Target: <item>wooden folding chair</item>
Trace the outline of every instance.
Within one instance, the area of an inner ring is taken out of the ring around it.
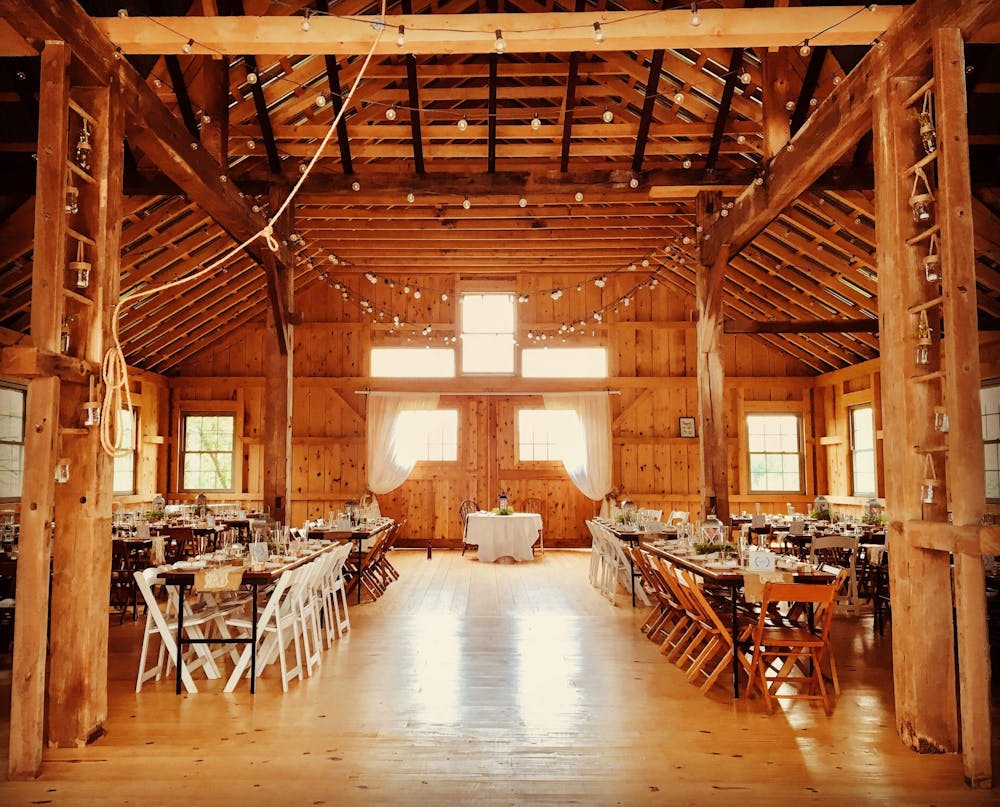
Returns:
[[[761,687],[768,713],[773,712],[773,698],[819,700],[828,715],[832,713],[833,704],[822,674],[823,664],[829,653],[829,635],[834,609],[832,605],[837,594],[835,585],[767,582],[765,586],[761,606],[761,614],[753,630],[752,637],[754,648],[751,676],[747,691],[749,697],[757,686]],[[803,603],[813,606],[812,625],[772,625],[768,618],[770,607],[782,603]],[[780,692],[784,684],[801,685],[801,689],[790,694]],[[777,673],[768,677],[768,672],[775,669]]]

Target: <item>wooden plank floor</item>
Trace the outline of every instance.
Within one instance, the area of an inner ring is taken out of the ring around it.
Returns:
[[[325,654],[321,670],[310,680],[293,683],[285,696],[273,677],[262,679],[255,699],[245,691],[221,694],[221,685],[196,677],[201,693],[176,697],[167,681],[133,692],[140,630],[131,624],[112,628],[110,713],[107,736],[88,748],[46,750],[43,776],[35,782],[0,782],[0,804],[338,804],[580,804],[589,805],[676,804],[998,804],[998,793],[965,790],[959,756],[919,756],[902,747],[893,729],[889,636],[874,637],[869,616],[835,621],[843,693],[831,718],[813,705],[795,701],[767,717],[759,699],[733,703],[722,685],[703,698],[638,630],[645,614],[621,595],[614,607],[587,584],[588,553],[551,550],[533,564],[478,564],[473,553],[437,552],[429,562],[422,552],[396,552],[392,558],[403,576],[380,601],[353,609],[351,634]]]

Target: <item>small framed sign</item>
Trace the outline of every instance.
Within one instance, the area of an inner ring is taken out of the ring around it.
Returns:
[[[692,438],[696,437],[695,417],[679,417],[679,433],[682,438]]]

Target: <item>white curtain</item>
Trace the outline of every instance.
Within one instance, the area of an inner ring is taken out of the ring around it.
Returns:
[[[376,495],[384,494],[398,487],[406,480],[416,461],[412,441],[407,441],[407,435],[400,428],[400,413],[411,410],[432,410],[437,408],[439,396],[435,394],[385,393],[372,392],[368,396],[367,419],[367,458],[368,488]]]
[[[573,393],[547,394],[543,396],[546,410],[575,410],[578,420],[574,433],[567,434],[559,447],[565,468],[574,484],[591,500],[601,500],[611,490],[612,470],[611,418],[608,392],[588,393]]]

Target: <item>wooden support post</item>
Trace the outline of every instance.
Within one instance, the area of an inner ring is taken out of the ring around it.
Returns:
[[[925,512],[920,498],[925,456],[914,447],[927,446],[934,433],[928,416],[933,410],[931,385],[912,379],[919,373],[914,360],[917,345],[915,317],[907,312],[907,306],[925,292],[926,281],[918,271],[917,256],[905,240],[915,233],[909,202],[912,178],[903,173],[917,159],[921,150],[913,110],[904,108],[904,102],[923,82],[919,79],[891,79],[875,93],[874,119],[877,243],[880,313],[881,378],[884,428],[885,488],[893,613],[894,688],[897,729],[904,743],[918,752],[953,752],[959,748],[949,554],[918,547],[920,540],[912,523],[937,513]]]
[[[61,456],[69,462],[69,482],[56,487],[52,593],[52,627],[50,655],[48,743],[64,747],[80,746],[100,736],[107,716],[108,606],[111,559],[112,459],[102,449],[98,427],[81,428],[89,386],[63,383],[59,416],[63,428]],[[93,181],[81,195],[79,213],[74,216],[74,225],[95,239],[90,285],[87,290],[92,304],[78,308],[82,338],[78,348],[82,358],[96,364],[101,360],[111,335],[111,312],[118,297],[124,128],[124,103],[117,78],[112,75],[110,87],[75,88],[70,92],[75,103],[92,117]]]
[[[200,78],[200,94],[204,101],[204,114],[201,124],[200,137],[202,145],[210,156],[225,170],[229,162],[228,148],[229,130],[229,111],[228,107],[229,93],[229,65],[226,59],[211,59],[205,60]]]
[[[28,385],[24,451],[31,461],[25,464],[21,505],[17,590],[18,616],[15,622],[12,673],[8,775],[10,779],[35,778],[40,774],[44,744],[44,715],[48,634],[50,560],[50,540],[55,486],[54,473],[57,457],[60,384],[58,377],[32,379]]]
[[[942,315],[947,331],[942,343],[943,397],[949,420],[947,471],[953,527],[977,527],[985,507],[985,481],[980,408],[979,344],[972,200],[970,175],[964,42],[960,28],[949,28],[936,31],[933,46],[938,145],[938,218],[941,227],[940,258],[942,281]],[[984,570],[978,547],[974,554],[956,553],[954,564],[955,601],[963,761],[966,784],[976,788],[992,788],[989,634],[987,625]]]
[[[714,512],[726,524],[729,520],[728,460],[724,398],[724,374],[722,362],[722,334],[723,328],[722,305],[723,280],[729,257],[728,245],[718,250],[713,266],[700,266],[696,277],[697,333],[697,356],[698,424],[701,477],[701,504],[703,516]],[[702,192],[696,198],[698,223],[706,232],[712,218],[720,209],[722,197],[719,192]]]
[[[58,377],[33,378],[28,385],[24,456],[32,458],[24,468],[17,598],[20,606],[15,628],[12,676],[10,745],[8,769],[10,778],[29,778],[39,775],[44,747],[46,664],[49,619],[50,540],[55,490],[54,474],[58,456],[60,383]],[[35,247],[32,286],[31,331],[37,347],[55,353],[59,348],[66,233],[66,155],[68,146],[69,50],[60,42],[47,42],[42,52],[40,104],[47,114],[40,116],[35,211]]]
[[[294,345],[293,326],[287,317],[278,322],[278,312],[289,312],[293,302],[293,277],[291,271],[281,267],[275,269],[275,304],[270,307],[268,318],[269,324],[273,327],[276,338],[266,340],[265,370],[266,384],[264,415],[264,445],[263,500],[278,523],[287,523],[291,514],[290,487],[291,479]],[[275,228],[281,234],[290,232],[293,226],[291,206]],[[284,197],[284,188],[274,187],[271,196],[271,204],[276,207]]]

